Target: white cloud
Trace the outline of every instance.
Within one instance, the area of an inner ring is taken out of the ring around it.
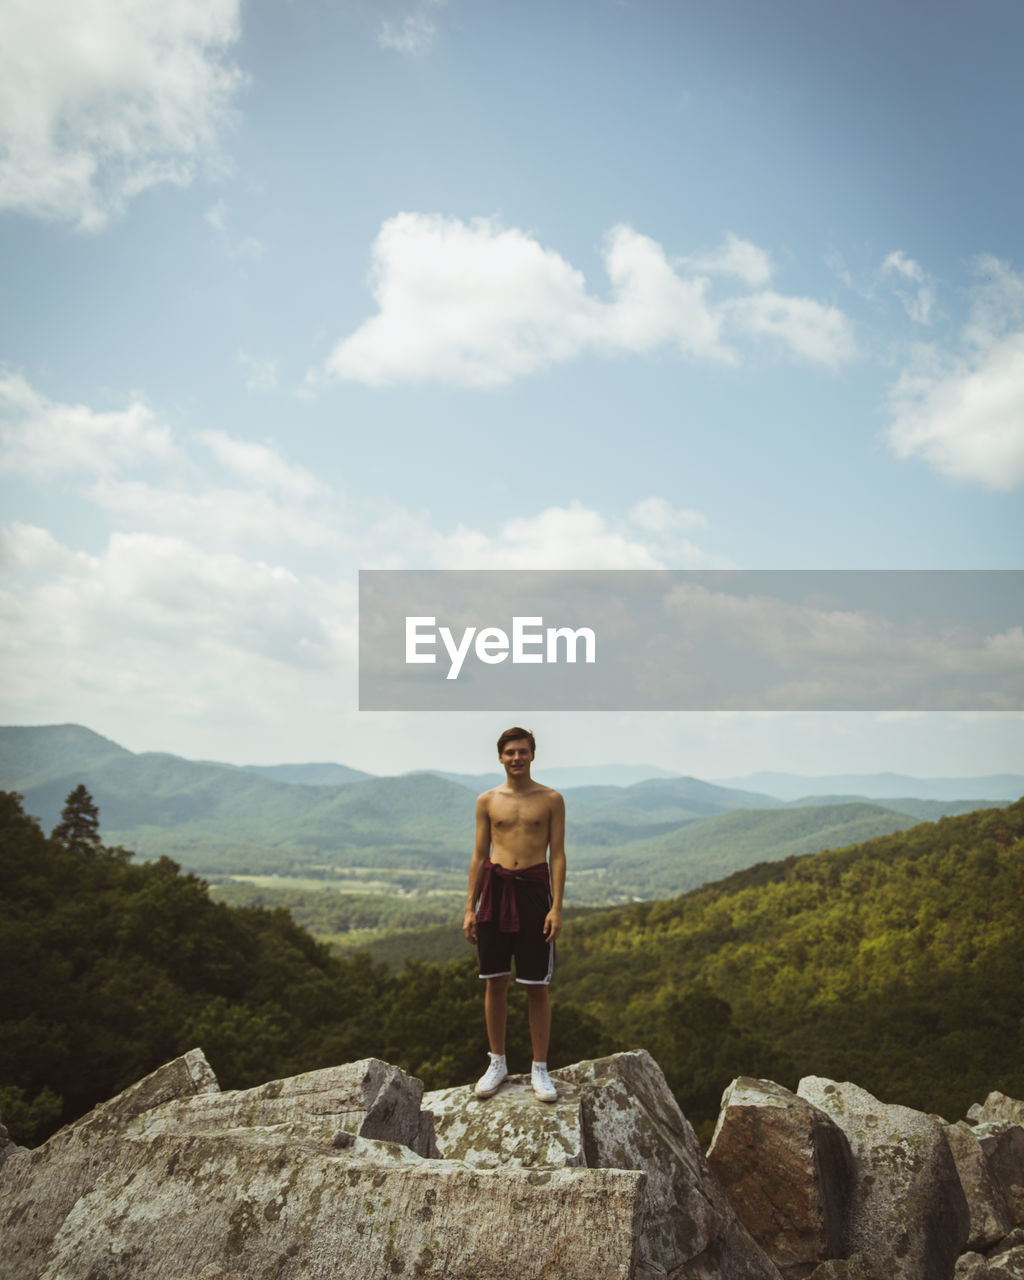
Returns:
[[[21,375],[10,374],[0,378],[0,441],[4,445],[0,469],[42,476],[63,473],[108,475],[122,467],[147,461],[168,462],[176,455],[170,429],[158,423],[152,410],[138,399],[120,411],[99,412],[82,405],[57,404],[36,392]]]
[[[754,673],[754,688],[763,680],[764,706],[783,710],[829,706],[857,709],[908,698],[924,707],[958,697],[970,708],[982,696],[992,710],[1020,709],[1020,677],[1024,666],[1024,635],[1019,627],[988,635],[980,625],[942,626],[913,619],[896,621],[882,608],[846,606],[825,607],[789,601],[766,593],[735,595],[692,582],[673,587],[666,597],[666,608],[685,619],[685,637],[672,643],[690,643],[701,666],[712,671],[718,658],[731,652],[741,655],[745,671]],[[745,695],[737,689],[736,706],[744,705]],[[973,678],[984,677],[980,690]]]
[[[416,7],[403,13],[397,21],[383,20],[378,27],[377,36],[379,46],[403,54],[417,56],[429,52],[433,46],[437,32],[436,23],[431,15],[446,4],[448,0],[421,0]]]
[[[227,223],[227,203],[222,197],[204,213],[204,219],[215,231],[222,233],[226,231]]]
[[[587,298],[583,275],[553,251],[546,250],[525,233],[482,218],[470,224],[436,215],[403,213],[384,222],[373,248],[373,291],[380,311],[335,348],[327,363],[328,373],[378,386],[397,381],[437,379],[467,386],[492,387],[578,354],[591,334],[596,303]]]
[[[296,547],[338,549],[340,541],[338,530],[317,512],[308,510],[304,504],[277,500],[257,488],[208,487],[199,492],[145,481],[104,479],[90,486],[85,495],[112,518],[120,528],[189,538],[206,547],[280,548],[289,543]]]
[[[751,242],[738,237],[733,232],[727,232],[725,243],[718,249],[711,253],[693,258],[689,262],[698,271],[735,276],[749,286],[756,288],[767,284],[773,274],[774,268],[769,254]]]
[[[246,372],[245,385],[247,390],[256,391],[271,391],[277,388],[278,383],[277,364],[275,360],[271,358],[261,360],[252,356],[244,350],[239,350],[239,362]]]
[[[280,713],[285,714],[289,696],[303,691],[308,699],[326,675],[336,681],[338,669],[355,660],[355,584],[303,580],[284,567],[228,553],[213,553],[181,538],[136,533],[114,534],[100,554],[87,555],[59,547],[50,573],[40,580],[21,583],[0,602],[6,621],[1,646],[12,690],[7,703],[28,720],[77,718],[88,724],[108,710],[123,710],[127,698],[136,721],[159,715],[219,717],[246,710],[256,722],[267,715],[267,701],[281,697]],[[23,564],[38,562],[41,531],[15,526],[0,536],[5,559]]]
[[[648,354],[672,345],[688,357],[736,364],[738,354],[722,340],[727,322],[739,334],[769,334],[799,357],[834,366],[852,357],[854,346],[847,319],[839,310],[808,299],[766,292],[714,303],[707,275],[693,275],[685,262],[672,265],[660,244],[625,225],[611,229],[602,252],[612,290],[609,302],[589,294],[583,273],[523,230],[504,228],[493,219],[461,220],[406,211],[384,222],[373,247],[372,288],[379,312],[336,346],[325,364],[328,375],[379,386],[400,382],[433,380],[480,388],[494,387],[588,352]],[[750,282],[764,279],[771,263],[760,249],[733,236],[714,259],[716,271]]]
[[[281,491],[297,498],[305,498],[324,492],[324,485],[305,468],[284,460],[277,451],[266,445],[230,436],[222,431],[209,430],[200,434],[199,439],[209,452],[223,465],[238,476],[261,489]]]
[[[47,530],[37,526],[15,521],[7,528],[0,528],[0,564],[6,574],[13,576],[30,574],[63,572],[75,559],[77,554],[65,547]]]
[[[728,301],[723,305],[736,331],[774,339],[803,359],[835,369],[855,357],[856,347],[850,324],[843,312],[833,306],[827,306],[809,298],[784,296],[772,291],[765,291]]]
[[[917,286],[916,291],[911,292],[906,289],[895,288],[895,292],[902,302],[909,316],[915,323],[924,324],[930,323],[936,299],[935,289],[920,264],[908,256],[900,249],[889,254],[883,262],[881,270],[883,278],[890,278],[894,276]]]
[[[664,499],[659,497],[650,497],[637,503],[629,514],[630,521],[638,527],[655,534],[675,533],[684,529],[692,530],[705,527],[707,523],[706,517],[701,513],[692,509],[676,508]]]
[[[981,484],[994,490],[1009,491],[1024,482],[1024,279],[1003,263],[987,257],[977,264],[983,280],[977,291],[969,323],[964,327],[960,351],[952,354],[933,345],[919,347],[910,365],[902,372],[890,394],[891,422],[883,437],[897,458],[920,457],[937,471],[952,478]]]
[[[317,508],[330,495],[326,486],[305,468],[285,460],[272,447],[213,430],[197,433],[189,443],[197,444],[233,479],[234,485],[211,482],[203,469],[202,456],[175,439],[170,427],[158,422],[153,410],[138,400],[121,410],[98,412],[86,406],[52,402],[33,389],[21,375],[0,377],[0,471],[43,479],[62,474],[76,482],[80,493],[125,528],[192,537],[216,546],[292,543],[307,547],[338,547],[338,535]],[[160,480],[142,479],[130,473],[157,470]]]
[[[707,523],[698,512],[675,508],[662,498],[649,498],[637,504],[624,518],[609,517],[578,502],[508,519],[492,534],[460,524],[453,530],[438,529],[428,518],[398,508],[389,509],[366,527],[360,562],[363,567],[388,568],[489,569],[631,569],[728,567],[725,559],[697,547],[685,534]]]
[[[676,344],[685,355],[733,363],[735,356],[720,342],[721,320],[706,301],[707,282],[703,277],[685,278],[676,273],[659,244],[624,225],[614,228],[605,241],[605,265],[613,287],[613,302],[593,305],[591,343],[616,351],[647,353],[663,345]]]
[[[165,5],[151,0],[34,0],[0,6],[0,208],[20,210],[41,218],[77,223],[81,229],[97,230],[139,193],[160,183],[189,184],[203,161],[216,159],[217,137],[230,117],[230,101],[245,79],[225,55],[239,36],[239,0],[179,0]]]
[[[9,469],[36,476],[66,473],[79,496],[108,521],[106,543],[81,550],[35,524],[15,523],[1,530],[0,653],[9,688],[6,714],[24,722],[75,719],[94,725],[123,717],[126,704],[139,723],[217,720],[255,725],[305,710],[315,721],[333,697],[350,706],[355,675],[357,570],[362,567],[439,568],[637,568],[725,566],[692,540],[706,523],[701,513],[649,496],[619,517],[576,503],[513,515],[492,528],[442,524],[426,514],[374,503],[358,494],[340,494],[270,446],[213,430],[177,436],[139,401],[116,413],[51,403],[18,376],[0,382],[13,421],[2,456]]]
[[[883,262],[882,267],[883,273],[894,273],[914,282],[920,283],[924,278],[923,268],[914,259],[910,258],[901,250],[897,250],[890,253]]]

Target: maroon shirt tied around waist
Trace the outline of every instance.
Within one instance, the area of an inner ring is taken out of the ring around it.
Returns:
[[[477,921],[486,922],[493,920],[495,893],[500,894],[499,917],[499,931],[506,933],[519,933],[520,925],[516,896],[511,884],[506,883],[517,879],[546,885],[550,891],[550,873],[547,861],[516,870],[505,868],[488,858],[484,865],[484,876],[477,911]]]

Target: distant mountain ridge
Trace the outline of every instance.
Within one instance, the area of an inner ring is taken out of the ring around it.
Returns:
[[[376,775],[343,765],[331,763],[310,763],[308,764],[285,764],[268,766],[252,765],[241,766],[245,770],[273,780],[291,784],[315,786],[337,786],[369,779]]]
[[[856,796],[878,799],[897,799],[908,796],[926,800],[985,800],[1006,804],[1024,794],[1024,775],[1008,773],[971,777],[921,778],[890,772],[863,774],[808,776],[778,772],[762,771],[744,776],[716,780],[720,786],[754,789],[784,801],[792,801],[828,795]]]
[[[0,728],[0,788],[23,793],[26,809],[52,830],[68,793],[82,782],[98,804],[104,841],[134,849],[143,859],[166,855],[204,875],[332,875],[342,868],[389,868],[463,874],[468,863],[476,793],[492,783],[489,775],[442,775],[429,771],[380,778],[337,763],[239,767],[156,752],[134,753],[79,725]],[[763,793],[668,774],[627,785],[563,786],[568,808],[567,839],[578,902],[600,903],[676,893],[758,862],[840,846],[977,806],[977,802],[906,798],[885,804],[860,796],[838,795],[787,802]]]

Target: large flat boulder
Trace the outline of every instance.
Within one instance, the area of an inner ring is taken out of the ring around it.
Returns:
[[[5,1247],[0,1252],[0,1278],[18,1280],[38,1273],[39,1260],[72,1212],[96,1186],[127,1142],[149,1144],[166,1135],[238,1134],[250,1131],[273,1135],[273,1144],[319,1145],[330,1150],[339,1133],[386,1140],[429,1156],[434,1150],[431,1116],[421,1111],[422,1083],[387,1063],[369,1059],[277,1081],[249,1090],[222,1092],[202,1052],[194,1050],[168,1064],[62,1130],[37,1150],[16,1149],[0,1168],[0,1226]]]
[[[800,1082],[797,1093],[830,1115],[845,1134],[852,1153],[854,1176],[844,1236],[844,1254],[858,1254],[889,1269],[891,1280],[951,1280],[957,1260],[967,1242],[970,1230],[970,1213],[941,1120],[905,1107],[883,1103],[856,1085],[809,1076]]]
[[[456,1162],[422,1159],[403,1146],[344,1135],[341,1149],[301,1140],[287,1126],[125,1138],[107,1145],[107,1160],[92,1189],[77,1202],[47,1249],[28,1270],[0,1262],[0,1275],[46,1280],[204,1280],[272,1276],[277,1280],[319,1280],[473,1276],[480,1280],[529,1280],[556,1275],[561,1280],[632,1280],[638,1221],[643,1211],[643,1173],[614,1170],[480,1171]]]
[[[707,1159],[743,1224],[788,1280],[805,1280],[822,1262],[842,1255],[846,1207],[854,1174],[848,1141],[830,1116],[807,1100],[770,1081],[742,1078],[733,1081],[724,1093],[718,1122]]]
[[[400,1143],[425,1156],[437,1154],[429,1114],[422,1111],[423,1084],[397,1067],[377,1059],[365,1059],[352,1063],[328,1067],[245,1090],[204,1094],[200,1097],[184,1098],[147,1113],[133,1128],[141,1137],[176,1131],[185,1126],[190,1132],[299,1123],[310,1139],[329,1139],[340,1130],[361,1136]]]

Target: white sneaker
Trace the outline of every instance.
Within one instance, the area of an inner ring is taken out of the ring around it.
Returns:
[[[506,1060],[504,1055],[491,1055],[491,1061],[487,1070],[477,1083],[474,1090],[476,1097],[481,1098],[488,1098],[495,1094],[508,1075]]]
[[[538,1099],[545,1102],[553,1102],[557,1100],[557,1092],[549,1076],[546,1065],[534,1063],[531,1072],[531,1086]]]

